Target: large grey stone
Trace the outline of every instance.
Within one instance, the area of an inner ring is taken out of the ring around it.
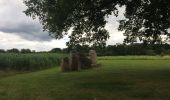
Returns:
[[[70,58],[66,57],[62,59],[61,68],[62,71],[65,72],[70,71],[69,59]]]
[[[97,60],[97,55],[95,50],[90,50],[89,55],[90,61],[91,59],[92,66],[96,66],[97,62],[96,58]]]
[[[79,56],[77,52],[71,52],[70,55],[69,62],[70,66],[70,70],[73,71],[78,71],[80,69],[80,65]]]

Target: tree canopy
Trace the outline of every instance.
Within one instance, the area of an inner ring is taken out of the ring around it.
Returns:
[[[126,43],[138,41],[136,40],[138,39],[144,43],[151,44],[160,44],[168,42],[165,40],[169,40],[170,32],[169,34],[168,30],[170,27],[170,1],[168,0],[131,0],[131,2],[127,3],[126,8],[126,12],[125,16],[126,18],[125,20],[121,20],[120,23],[119,30],[123,31],[123,30],[125,31],[124,34],[126,37],[125,41]]]
[[[126,8],[125,15],[126,19],[120,21],[120,25],[118,29],[121,31],[124,31],[124,35],[126,36],[125,43],[135,42],[135,41],[139,40],[145,43],[162,43],[163,40],[162,35],[169,37],[168,28],[170,28],[170,4],[169,0],[23,0],[27,7],[25,14],[34,18],[38,17],[43,26],[44,31],[49,31],[50,35],[58,39],[63,38],[64,35],[68,35],[68,30],[72,29],[73,30],[71,34],[69,34],[70,41],[66,45],[71,46],[79,44],[84,45],[88,44],[95,45],[105,45],[106,41],[109,37],[109,33],[105,28],[106,22],[106,16],[113,14],[116,16],[118,15],[118,10],[116,7],[118,4],[120,7],[124,5]]]

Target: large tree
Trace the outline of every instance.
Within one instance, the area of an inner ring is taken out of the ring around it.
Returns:
[[[139,40],[146,44],[159,44],[168,42],[169,38],[170,34],[168,30],[170,27],[170,1],[168,0],[132,0],[126,4],[126,12],[125,16],[126,18],[125,20],[121,20],[120,23],[119,30],[123,31],[123,30],[125,31],[124,34],[126,37],[126,38],[124,42],[128,43],[131,42],[135,42],[138,40]]]
[[[64,35],[68,35],[68,30],[72,29],[74,31],[69,35],[70,41],[66,44],[70,46],[79,44],[81,45],[90,44],[101,45],[105,45],[106,41],[109,37],[109,33],[105,28],[106,22],[106,16],[113,14],[118,15],[118,11],[116,5],[122,6],[125,5],[126,9],[125,14],[126,20],[121,20],[120,23],[119,30],[125,31],[124,35],[126,36],[125,42],[130,43],[128,42],[133,42],[138,38],[142,41],[146,43],[160,43],[162,34],[163,35],[169,36],[168,29],[170,26],[170,5],[169,0],[24,0],[24,2],[28,8],[25,12],[25,14],[34,18],[38,17],[43,26],[44,30],[49,32],[51,36],[52,36],[58,39],[62,38]]]

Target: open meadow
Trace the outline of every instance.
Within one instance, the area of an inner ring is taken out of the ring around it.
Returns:
[[[170,61],[168,57],[152,56],[118,56],[116,57],[99,57],[97,62],[101,64],[101,66],[90,70],[86,70],[75,72],[62,73],[58,66],[34,72],[25,73],[19,74],[10,74],[10,72],[5,73],[1,72],[0,83],[0,100],[170,100]]]

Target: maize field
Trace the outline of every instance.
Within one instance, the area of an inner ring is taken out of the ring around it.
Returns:
[[[64,54],[50,53],[32,53],[28,54],[14,53],[3,53],[1,54],[0,55],[0,70],[9,70],[26,71],[30,71],[44,69],[52,67],[57,66],[60,64],[62,57],[64,57]]]

